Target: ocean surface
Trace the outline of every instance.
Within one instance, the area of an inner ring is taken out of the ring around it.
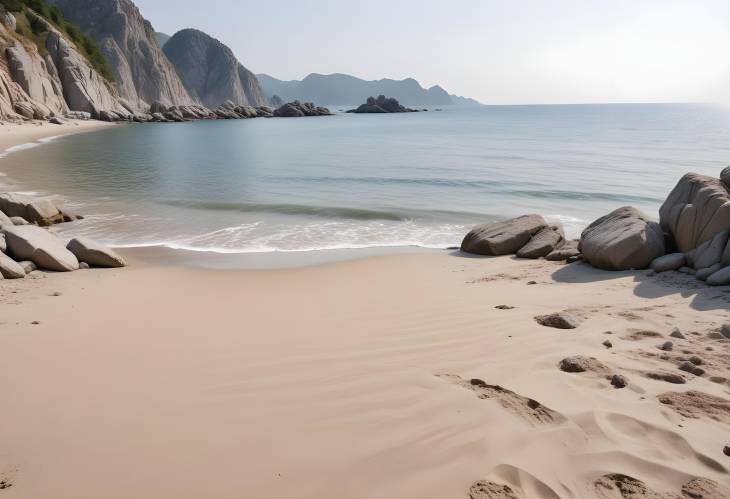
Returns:
[[[338,114],[332,117],[122,125],[96,132],[58,137],[13,148],[0,155],[0,189],[59,197],[87,219],[58,227],[64,235],[88,235],[115,246],[155,246],[227,253],[286,252],[352,248],[416,247],[441,248],[458,245],[471,225],[534,212],[564,225],[569,236],[576,237],[590,221],[622,205],[635,205],[655,217],[662,201],[682,174],[691,171],[717,176],[730,162],[730,111],[709,105],[661,104],[657,105],[607,105],[451,107],[414,114],[378,115]]]

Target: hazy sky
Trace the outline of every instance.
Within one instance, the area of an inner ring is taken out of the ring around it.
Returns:
[[[199,28],[230,46],[245,66],[257,73],[263,72],[282,79],[300,79],[311,72],[324,73],[343,72],[367,79],[415,77],[423,86],[440,85],[450,92],[496,104],[519,103],[730,101],[730,0],[372,0],[365,2],[342,0],[134,0],[157,30],[171,34],[185,27]]]

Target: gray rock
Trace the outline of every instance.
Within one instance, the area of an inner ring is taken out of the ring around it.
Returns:
[[[573,315],[560,312],[562,313],[556,313],[534,317],[537,323],[544,326],[559,329],[575,329],[580,325],[580,321]]]
[[[730,339],[730,323],[727,323],[722,326],[720,330],[720,334],[724,337],[728,339]]]
[[[613,347],[613,345],[611,341],[610,340],[606,340],[601,344],[604,346],[609,349]]]
[[[696,356],[692,356],[687,360],[693,364],[698,366],[703,364],[705,362],[701,358],[695,355]]]
[[[706,280],[707,284],[713,286],[725,286],[730,285],[730,267],[726,267],[710,275]]]
[[[317,116],[328,116],[332,114],[327,108],[322,107],[318,107],[311,103],[297,101],[293,101],[282,106],[274,111],[274,116],[279,117],[294,117]]]
[[[578,248],[579,241],[570,240],[572,241],[566,241],[561,245],[548,254],[545,258],[549,261],[567,261],[568,259],[580,256],[580,252]]]
[[[685,337],[677,327],[675,327],[669,336],[674,338],[681,339],[685,339]]]
[[[679,250],[686,253],[715,237],[719,233],[730,228],[730,194],[727,189],[719,179],[693,173],[690,173],[681,178],[660,209],[660,222],[663,229],[673,236]]]
[[[679,367],[680,370],[693,374],[697,376],[701,376],[705,374],[704,369],[699,368],[691,362],[683,362]]]
[[[730,230],[725,230],[718,233],[711,239],[705,242],[687,254],[687,265],[697,270],[707,268],[720,263],[724,251],[728,241],[728,237],[730,234]]]
[[[684,253],[673,253],[658,257],[651,262],[650,268],[658,272],[663,272],[677,270],[686,264],[686,257]]]
[[[673,349],[673,344],[671,341],[667,341],[660,346],[660,349],[664,351],[672,351]]]
[[[614,374],[611,379],[611,385],[618,389],[625,388],[629,384],[627,378],[623,376],[618,374]]]
[[[716,263],[710,267],[701,269],[696,271],[695,275],[698,280],[706,281],[708,277],[721,269],[722,267],[720,263]]]
[[[177,32],[165,45],[163,51],[173,65],[189,92],[210,108],[215,108],[227,101],[235,103],[231,110],[238,112],[237,106],[258,106],[268,104],[256,76],[239,62],[229,47],[219,41],[200,31],[193,29],[185,29]],[[244,109],[240,116],[251,117],[249,111]]]
[[[548,227],[541,230],[530,239],[530,241],[517,251],[516,255],[521,258],[535,259],[547,256],[564,242],[564,236],[562,228],[558,227]]]
[[[8,217],[20,217],[31,223],[36,223],[40,225],[49,225],[63,221],[63,217],[59,209],[51,200],[32,198],[18,194],[8,193],[4,193],[0,195],[0,208]]]
[[[25,274],[29,274],[34,271],[38,270],[38,268],[36,264],[31,261],[26,260],[18,262],[18,263],[23,269],[25,273]]]
[[[88,238],[81,237],[72,239],[68,244],[67,249],[80,261],[88,264],[94,267],[117,268],[126,266],[124,259],[115,252],[99,243]]]
[[[85,121],[87,121],[91,119],[91,114],[87,112],[79,111],[70,111],[66,113],[65,112],[64,118],[69,119]]]
[[[4,278],[9,279],[17,279],[24,278],[26,274],[22,266],[9,257],[3,253],[0,253],[0,273]]]
[[[588,358],[579,355],[566,358],[560,362],[559,367],[562,371],[570,373],[580,373],[590,371],[600,371],[606,368],[600,361],[593,358]]]
[[[9,255],[18,260],[30,260],[42,269],[57,271],[73,271],[79,268],[78,260],[64,245],[58,238],[45,229],[32,225],[3,228],[3,232],[6,237]]]
[[[678,272],[690,275],[694,275],[697,273],[696,272],[693,268],[685,266],[678,269]]]
[[[521,248],[537,233],[548,226],[544,219],[538,215],[526,215],[520,217],[501,222],[485,224],[474,227],[467,235],[461,245],[461,250],[468,253],[492,256],[514,254]]]
[[[579,248],[584,259],[596,267],[607,270],[617,270],[640,269],[646,268],[652,261],[664,254],[664,236],[659,224],[651,221],[637,209],[632,207],[622,207],[592,223],[582,234]]]

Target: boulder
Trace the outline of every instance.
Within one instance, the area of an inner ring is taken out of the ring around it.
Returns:
[[[30,223],[22,217],[16,216],[10,218],[10,219],[14,226],[17,226],[30,225]]]
[[[560,246],[547,255],[545,258],[550,261],[566,261],[571,258],[579,256],[580,254],[578,247],[579,242],[572,240],[570,241],[566,241]]]
[[[95,267],[116,268],[126,266],[126,263],[122,257],[110,249],[97,242],[87,238],[79,237],[71,240],[66,247],[70,252],[74,254],[79,261],[83,262]]]
[[[42,269],[57,271],[73,271],[79,268],[78,260],[64,245],[58,238],[47,230],[33,225],[3,228],[3,232],[6,238],[9,254],[17,260],[30,260]]]
[[[63,215],[56,205],[51,201],[47,199],[36,199],[17,194],[9,193],[0,194],[0,210],[10,217],[21,217],[31,223],[36,223],[40,225],[48,225],[63,222]]]
[[[273,115],[277,117],[293,117],[316,116],[328,116],[332,114],[327,108],[315,106],[313,103],[309,102],[302,103],[298,100],[285,104],[273,112]]]
[[[516,255],[521,258],[535,259],[547,256],[563,243],[564,239],[562,228],[558,227],[548,227],[542,229],[531,238],[529,242],[517,251]]]
[[[584,259],[596,267],[607,270],[617,270],[640,269],[646,268],[652,261],[664,254],[665,250],[663,233],[658,223],[649,220],[647,216],[634,207],[622,207],[595,221],[583,231],[579,247]]]
[[[730,194],[725,183],[719,179],[693,173],[688,173],[681,179],[660,208],[660,222],[663,229],[673,236],[679,251],[688,252],[713,238],[719,233],[730,228]],[[727,173],[724,169],[723,173],[727,178]]]
[[[526,215],[520,217],[500,222],[485,224],[474,227],[466,236],[461,245],[461,251],[468,253],[492,256],[506,255],[513,254],[528,243],[533,236],[542,230],[549,227],[541,215]]]
[[[705,242],[687,254],[687,264],[697,270],[710,267],[720,262],[727,244],[730,230],[725,230],[718,233],[711,239]]]
[[[36,264],[31,261],[25,260],[26,261],[21,261],[17,263],[23,268],[23,269],[26,275],[37,270],[38,270],[38,268]]]
[[[0,211],[0,228],[1,228],[5,225],[9,226],[14,224],[13,223],[11,219],[11,218],[7,216],[4,212]]]
[[[24,278],[26,274],[22,266],[12,259],[3,253],[0,252],[0,273],[4,278],[9,279],[17,279]]]
[[[686,257],[684,253],[674,253],[661,256],[653,260],[650,265],[651,269],[657,272],[663,272],[677,270],[685,265],[686,261]]]
[[[706,281],[708,285],[715,286],[726,286],[730,285],[730,267],[725,267],[707,277]]]
[[[535,317],[536,322],[543,326],[559,329],[576,329],[580,324],[580,320],[571,314],[565,313],[552,313],[554,314],[543,315]]]
[[[721,171],[720,178],[721,182],[723,183],[726,188],[730,190],[730,167],[726,167]]]
[[[695,277],[700,280],[706,281],[709,276],[719,271],[722,267],[720,263],[717,263],[710,267],[701,269],[696,272]]]

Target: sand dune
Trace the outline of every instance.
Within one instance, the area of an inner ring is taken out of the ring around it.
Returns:
[[[70,276],[48,274],[19,282],[4,281],[0,289],[0,393],[4,394],[0,435],[0,474],[11,486],[0,491],[1,498],[153,498],[158,499],[267,497],[352,499],[361,498],[643,498],[728,497],[730,460],[722,451],[730,441],[728,340],[717,333],[730,305],[728,289],[684,286],[681,277],[599,272],[581,264],[566,266],[543,261],[467,258],[448,254],[392,256],[281,271],[217,271],[149,266],[141,262],[122,270],[78,272]],[[576,329],[555,329],[537,324],[535,317],[564,311],[581,319]],[[560,361],[573,355],[597,361],[606,369],[581,372],[561,372]],[[678,369],[694,356],[701,358],[702,376]],[[680,375],[686,383],[677,385],[645,374],[662,372]],[[609,378],[616,373],[626,377],[629,386],[616,390]],[[674,342],[671,352],[659,348],[666,340]],[[676,326],[686,338],[669,336]]]

